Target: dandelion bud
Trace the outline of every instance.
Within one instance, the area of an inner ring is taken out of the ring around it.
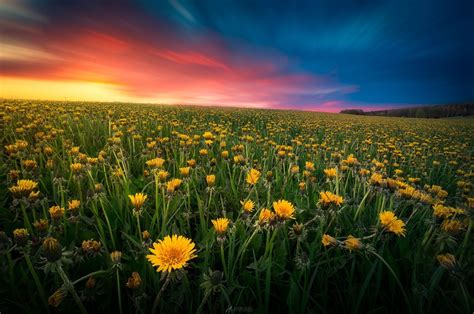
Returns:
[[[439,255],[438,254],[437,259],[440,264],[440,265],[449,270],[453,270],[456,264],[456,259],[454,255],[448,253],[446,254]]]
[[[212,158],[210,161],[210,166],[214,166],[218,163],[217,162],[216,158]]]
[[[356,250],[361,248],[362,246],[362,244],[358,238],[356,238],[351,235],[349,235],[344,242],[346,248],[350,250]]]
[[[266,180],[270,182],[272,181],[273,177],[273,172],[271,171],[267,171],[266,176]]]
[[[151,235],[150,235],[149,231],[146,230],[142,232],[142,237],[144,241],[145,239],[145,241],[149,239]]]
[[[192,167],[190,168],[195,168],[196,164],[196,160],[194,159],[189,160],[187,162],[188,166]]]
[[[98,193],[102,191],[103,189],[103,185],[101,183],[97,183],[94,185],[94,189],[96,193]]]
[[[180,172],[181,176],[186,177],[188,177],[190,172],[190,167],[182,167],[181,169],[180,167]]]
[[[304,225],[300,223],[295,223],[294,225],[293,223],[292,229],[294,233],[294,234],[298,236],[302,234],[304,229]]]
[[[86,282],[85,287],[86,289],[90,289],[89,290],[94,288],[96,284],[96,279],[92,276],[90,276]]]
[[[33,224],[34,227],[37,232],[42,233],[47,231],[49,224],[48,220],[44,219],[40,219],[36,221]]]
[[[28,241],[29,234],[27,230],[28,229],[22,228],[18,229],[16,229],[13,231],[14,241],[18,246],[22,247],[26,245]]]
[[[113,264],[118,265],[116,264],[120,264],[121,261],[122,253],[119,251],[115,251],[111,253],[110,252],[110,256]]]
[[[134,290],[139,288],[141,284],[142,281],[140,276],[138,272],[133,272],[131,276],[128,279],[126,285],[127,288]]]
[[[58,307],[66,296],[67,295],[67,291],[65,288],[61,288],[57,290],[48,298],[48,304],[53,307]]]
[[[337,241],[334,237],[330,236],[331,235],[324,234],[322,238],[322,244],[326,247],[332,245],[332,246],[336,246],[338,242]]]
[[[206,182],[209,187],[213,187],[215,185],[215,181],[216,179],[215,175],[207,175],[206,178]]]
[[[44,240],[42,245],[43,251],[44,254],[48,261],[52,263],[55,262],[61,258],[62,254],[62,247],[58,240],[52,237],[49,237]]]
[[[70,167],[71,171],[75,174],[78,174],[82,169],[82,164],[80,163],[74,163],[70,165]]]
[[[72,216],[76,216],[79,212],[80,202],[81,204],[80,200],[72,200],[68,202],[68,212],[71,213]]]
[[[223,273],[220,271],[213,271],[210,276],[210,278],[211,282],[214,286],[220,284],[223,278]]]

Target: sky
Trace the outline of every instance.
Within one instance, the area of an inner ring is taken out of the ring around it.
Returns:
[[[474,101],[474,2],[422,0],[374,1],[363,0],[291,1],[166,0],[106,1],[38,1],[0,0],[0,98],[96,101],[147,102],[165,104],[185,104],[290,109],[337,112],[342,109],[355,108],[370,110]]]

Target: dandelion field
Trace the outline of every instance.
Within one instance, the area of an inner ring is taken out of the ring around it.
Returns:
[[[282,312],[302,313],[421,312],[471,313],[474,309],[473,182],[474,119],[405,119],[287,111],[91,103],[62,103],[2,100],[0,104],[1,147],[0,154],[0,312],[49,313],[68,311],[73,312],[163,313]]]

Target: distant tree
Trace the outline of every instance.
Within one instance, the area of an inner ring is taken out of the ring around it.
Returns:
[[[467,116],[474,115],[474,104],[458,104],[446,105],[428,106],[407,108],[387,110],[369,111],[365,112],[360,109],[349,109],[343,110],[339,113],[359,115],[387,116],[398,117],[428,118],[443,118],[448,117]]]
[[[340,113],[346,114],[363,115],[364,115],[364,111],[360,109],[344,109],[346,110],[341,110]]]

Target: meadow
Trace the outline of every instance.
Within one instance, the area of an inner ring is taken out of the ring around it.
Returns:
[[[65,312],[168,313],[256,313],[271,312],[312,313],[358,313],[362,312],[395,313],[470,313],[474,310],[473,161],[474,119],[412,119],[269,110],[99,103],[72,103],[1,100],[0,105],[0,312],[45,313]]]

